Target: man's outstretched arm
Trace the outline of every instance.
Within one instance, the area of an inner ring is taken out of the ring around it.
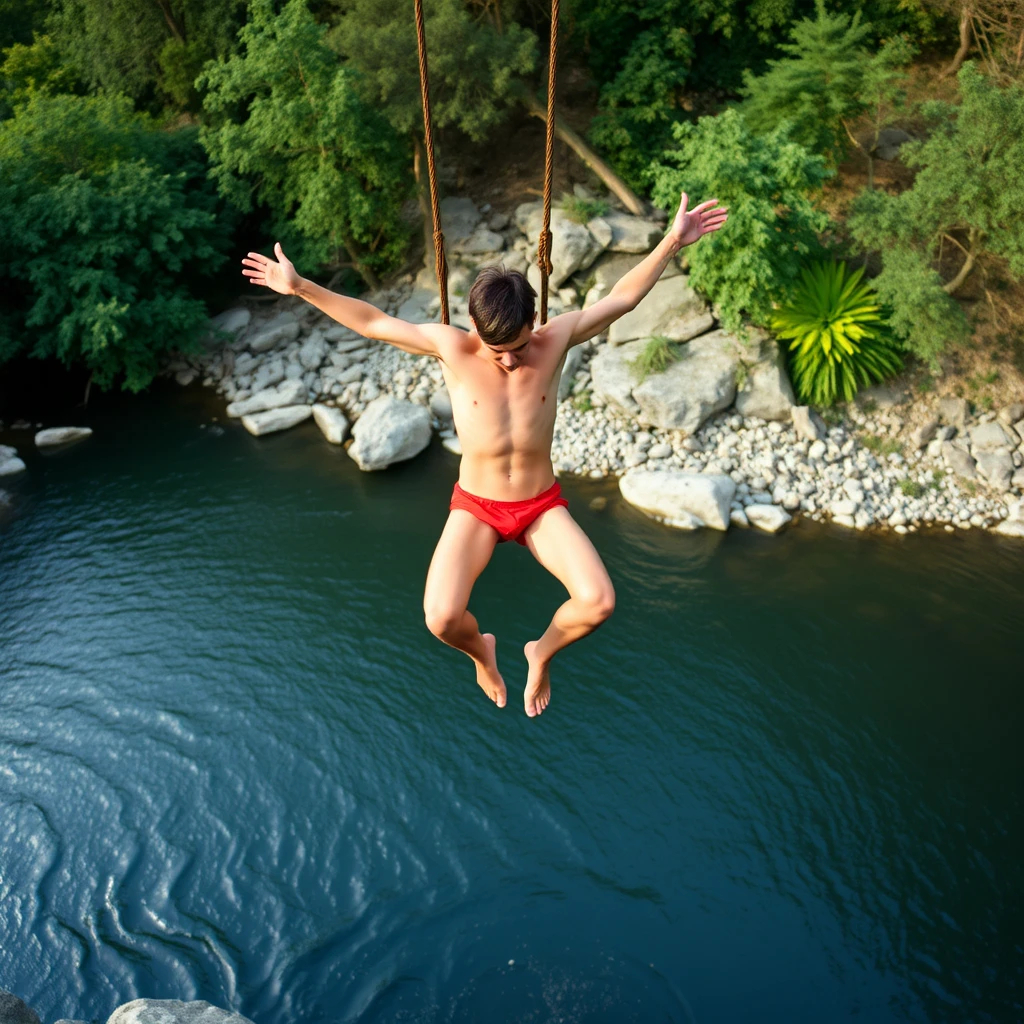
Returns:
[[[705,234],[719,230],[727,221],[727,209],[718,205],[717,199],[708,200],[688,212],[688,196],[683,192],[679,209],[670,230],[654,250],[616,283],[609,294],[584,311],[562,315],[575,318],[568,346],[577,345],[606,331],[613,322],[636,307],[659,279],[670,261],[680,249],[697,241]]]
[[[438,356],[439,331],[451,330],[436,324],[412,324],[388,315],[369,303],[333,292],[299,276],[290,260],[285,256],[279,242],[275,244],[276,262],[258,253],[250,252],[242,262],[245,269],[241,272],[254,284],[265,286],[281,294],[299,296],[346,327],[366,337],[384,342],[414,354]]]

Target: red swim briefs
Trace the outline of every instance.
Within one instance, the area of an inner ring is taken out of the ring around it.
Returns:
[[[534,498],[518,501],[500,501],[483,498],[466,492],[456,482],[450,505],[450,510],[461,509],[469,512],[481,521],[493,527],[499,534],[501,541],[514,540],[525,546],[524,532],[543,513],[555,507],[568,507],[568,501],[561,495],[560,484],[556,481],[550,488]]]

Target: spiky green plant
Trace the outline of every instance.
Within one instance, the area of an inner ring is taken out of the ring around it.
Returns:
[[[663,336],[656,336],[649,339],[635,360],[631,360],[629,364],[638,383],[643,382],[649,375],[663,372],[674,362],[679,358],[679,346]]]
[[[791,376],[801,403],[828,407],[838,399],[851,400],[860,388],[883,380],[897,373],[903,366],[898,344],[890,334],[875,292],[862,281],[863,269],[848,272],[845,262],[817,261],[804,268],[791,299],[777,310],[772,320],[772,326],[779,338],[789,342]]]

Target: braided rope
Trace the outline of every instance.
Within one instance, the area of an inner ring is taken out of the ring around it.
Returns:
[[[553,269],[551,259],[552,238],[550,223],[553,176],[553,162],[557,60],[558,28],[560,0],[552,0],[549,53],[544,183],[543,204],[543,225],[538,242],[538,263],[541,274],[540,322],[543,326],[547,321],[548,289],[548,278]]]
[[[439,285],[442,323],[449,324],[448,275],[447,263],[444,248],[444,237],[441,227],[437,179],[435,164],[432,119],[429,97],[429,86],[427,54],[422,0],[414,0],[415,9],[421,93],[424,119],[424,131],[432,215],[436,274]]]

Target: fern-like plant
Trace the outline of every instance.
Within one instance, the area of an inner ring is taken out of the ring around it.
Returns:
[[[898,345],[889,330],[876,295],[862,280],[863,269],[848,272],[845,262],[818,261],[804,268],[791,299],[777,310],[772,319],[772,326],[779,338],[789,342],[791,378],[801,403],[828,407],[838,399],[851,400],[860,388],[886,379],[901,370],[902,360]]]

